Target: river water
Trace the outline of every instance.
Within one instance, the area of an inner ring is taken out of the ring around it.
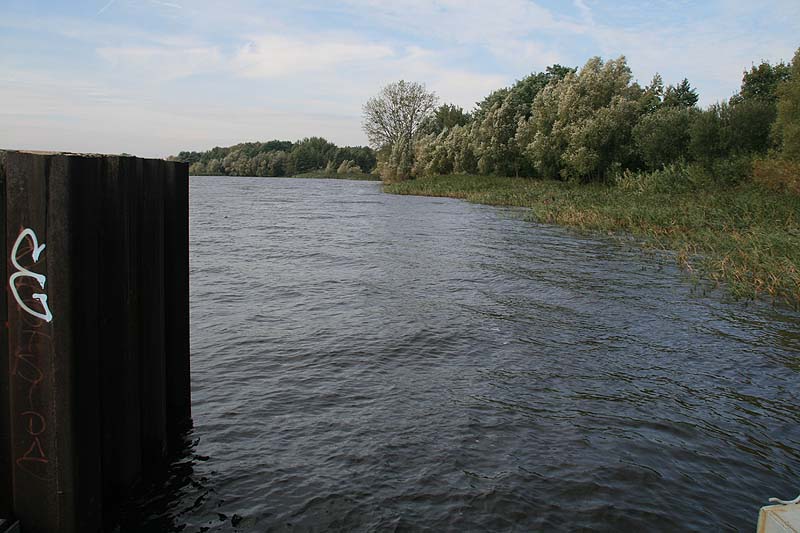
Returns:
[[[792,499],[800,490],[800,314],[763,303],[729,301],[721,291],[704,292],[674,266],[674,260],[617,239],[524,221],[522,211],[468,204],[459,200],[387,195],[373,182],[204,177],[191,180],[191,334],[194,431],[187,436],[187,450],[172,465],[169,478],[145,491],[124,517],[123,531],[572,531],[587,528],[610,531],[753,530],[759,508],[771,496]]]

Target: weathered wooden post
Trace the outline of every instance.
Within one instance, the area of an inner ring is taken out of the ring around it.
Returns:
[[[179,172],[177,166],[169,166],[166,170],[164,194],[165,234],[165,282],[166,380],[169,385],[167,392],[167,425],[179,431],[186,428],[191,421],[189,322],[190,311],[189,306],[189,187],[187,172]]]
[[[0,261],[0,272],[4,285],[0,293],[0,517],[10,516],[12,509],[11,476],[10,445],[10,419],[9,392],[8,385],[9,379],[8,368],[9,370],[7,331],[7,290],[5,286],[6,274],[6,262],[5,258]],[[0,151],[0,250],[6,250],[5,237],[6,203],[5,186],[5,154]]]
[[[138,307],[131,305],[136,289],[131,287],[130,262],[131,256],[131,196],[138,192],[135,182],[137,165],[135,159],[113,156],[105,158],[105,177],[100,184],[100,207],[99,246],[103,256],[98,266],[99,284],[103,289],[98,304],[100,346],[117,348],[104,351],[100,361],[101,383],[101,410],[103,433],[103,495],[114,501],[122,497],[141,475],[139,369],[138,332],[129,326],[138,324]]]
[[[167,451],[165,346],[164,257],[164,168],[159,161],[144,161],[144,170],[140,198],[140,218],[142,244],[139,256],[140,323],[141,355],[142,359],[140,379],[142,408],[141,424],[143,463],[145,470],[158,468],[166,456]]]
[[[7,255],[1,266],[5,288],[1,293],[0,374],[0,519],[13,513],[26,533],[101,531],[112,509],[149,467],[164,462],[169,438],[189,416],[188,319],[188,169],[185,164],[125,157],[0,151],[0,248]]]
[[[10,152],[6,154],[7,202],[6,222],[9,265],[9,291],[8,314],[9,334],[12,484],[14,512],[27,532],[97,530],[100,522],[100,463],[97,320],[97,210],[96,194],[101,160],[58,155],[47,156]]]

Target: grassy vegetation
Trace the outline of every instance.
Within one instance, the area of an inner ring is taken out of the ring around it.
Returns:
[[[624,231],[642,238],[648,245],[676,251],[680,264],[689,271],[724,284],[737,297],[767,296],[795,307],[800,307],[800,196],[774,191],[750,182],[727,185],[696,179],[684,171],[665,173],[629,175],[614,184],[578,184],[558,181],[474,175],[435,176],[386,185],[383,190],[389,193],[460,198],[474,203],[531,208],[534,220],[593,230]]]
[[[380,181],[380,177],[374,174],[358,172],[351,172],[339,173],[335,170],[332,171],[321,169],[288,176],[294,178],[319,179],[344,179],[351,180],[374,181]]]

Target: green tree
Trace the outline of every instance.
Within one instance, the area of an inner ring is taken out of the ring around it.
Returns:
[[[334,160],[336,165],[340,165],[343,161],[348,160],[355,162],[364,173],[372,172],[376,164],[376,154],[371,148],[362,146],[347,146],[339,148],[335,153]]]
[[[190,164],[189,169],[189,174],[194,176],[203,175],[207,175],[207,169],[204,163],[198,161]]]
[[[726,149],[722,134],[723,126],[722,118],[726,112],[727,103],[713,105],[699,113],[690,127],[690,134],[689,151],[692,158],[708,166],[715,160],[725,155]]]
[[[493,106],[481,114],[481,119],[475,121],[476,127],[474,131],[474,152],[478,159],[478,168],[483,173],[494,173],[503,175],[530,176],[534,174],[534,168],[523,154],[516,137],[519,125],[531,116],[533,103],[536,97],[548,84],[556,83],[575,70],[558,64],[547,68],[545,72],[533,73],[518,81],[503,93],[503,99],[495,99]]]
[[[461,107],[451,104],[443,104],[436,109],[425,121],[420,127],[420,132],[438,134],[447,129],[450,129],[456,126],[462,126],[468,123],[471,118],[469,113],[465,113]]]
[[[362,172],[360,166],[354,161],[350,160],[346,160],[341,162],[337,168],[337,174],[359,174]]]
[[[401,80],[383,87],[377,96],[371,98],[363,105],[363,127],[371,144],[376,148],[387,147],[388,157],[379,167],[383,177],[390,182],[410,178],[413,162],[413,144],[416,139],[420,127],[433,112],[438,100],[435,93],[428,91],[423,84]]]
[[[650,84],[644,88],[644,92],[640,101],[641,111],[644,113],[652,113],[659,109],[661,106],[664,95],[664,89],[663,80],[660,74],[656,73],[653,77]]]
[[[289,155],[294,173],[300,173],[325,168],[328,162],[333,159],[337,148],[334,144],[321,137],[309,137],[295,143],[293,148]]]
[[[791,66],[782,62],[772,66],[768,61],[763,61],[758,66],[753,65],[749,71],[744,71],[740,90],[738,94],[731,99],[731,103],[735,104],[745,100],[758,99],[763,99],[774,103],[777,99],[777,87],[783,82],[788,80],[791,76]]]
[[[800,161],[800,49],[798,49],[792,61],[790,77],[779,85],[776,92],[778,97],[777,106],[777,116],[773,128],[774,135],[781,148],[783,157],[791,160]]]
[[[643,116],[633,130],[633,136],[639,155],[647,168],[654,170],[683,158],[687,155],[690,138],[690,126],[697,111],[691,108],[671,107],[664,107]]]
[[[662,105],[669,107],[691,107],[695,106],[699,98],[696,90],[692,88],[687,78],[685,78],[676,86],[670,85],[665,89]]]
[[[639,101],[644,93],[640,86],[632,82],[632,75],[624,57],[604,62],[598,57],[590,59],[577,73],[570,73],[559,82],[547,85],[537,96],[533,103],[531,116],[518,129],[516,139],[531,163],[542,176],[552,178],[600,180],[613,168],[630,166],[635,161],[636,152],[632,137],[632,130],[641,111]]]
[[[477,171],[477,158],[474,151],[474,123],[463,126],[456,126],[449,132],[447,140],[448,145],[452,158],[453,171],[457,173],[473,173]]]
[[[287,173],[289,162],[289,156],[287,152],[282,150],[278,150],[269,152],[268,173],[269,176],[278,177],[287,175]]]
[[[776,117],[777,112],[775,103],[766,98],[748,98],[733,105],[723,106],[722,127],[722,142],[727,155],[740,155],[764,153],[772,146],[771,129]]]
[[[434,93],[427,90],[423,84],[401,80],[383,87],[377,96],[370,98],[363,106],[363,127],[373,147],[394,146],[402,142],[406,143],[414,138],[420,127],[434,110],[438,99]]]
[[[697,114],[689,129],[690,134],[689,151],[692,158],[710,167],[715,160],[761,153],[765,153],[771,146],[770,132],[775,115],[775,106],[766,99],[755,98],[741,101],[733,105],[725,101],[718,103]]]
[[[510,91],[510,88],[503,88],[493,91],[482,100],[476,103],[476,107],[472,114],[473,120],[482,121],[487,113],[503,102]]]
[[[220,159],[213,158],[208,161],[207,166],[207,175],[216,176],[224,175],[224,168]]]

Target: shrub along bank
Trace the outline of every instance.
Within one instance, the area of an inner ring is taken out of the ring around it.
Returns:
[[[666,87],[657,73],[645,88],[634,81],[624,58],[609,61],[593,58],[580,69],[569,69],[556,65],[488,95],[466,119],[449,127],[421,130],[403,167],[413,169],[406,177],[392,171],[383,190],[390,193],[448,196],[486,204],[529,207],[535,220],[598,230],[631,232],[653,246],[676,250],[681,263],[688,269],[724,283],[738,296],[766,295],[800,307],[800,49],[791,64],[763,62],[744,72],[740,91],[734,97],[702,109],[697,106],[698,95],[687,80]],[[382,160],[389,147],[378,147],[378,170],[384,169],[392,160]]]

